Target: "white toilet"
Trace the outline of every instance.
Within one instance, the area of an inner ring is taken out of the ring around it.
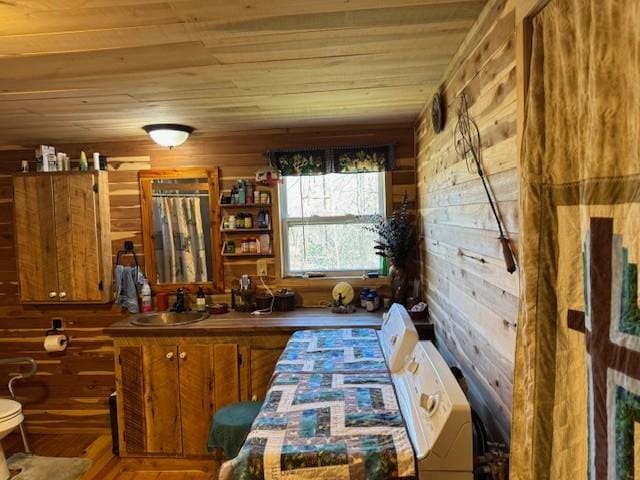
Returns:
[[[3,439],[23,422],[24,418],[22,411],[22,407],[20,403],[12,400],[4,399],[0,399],[0,480],[9,480],[9,472],[1,443]]]

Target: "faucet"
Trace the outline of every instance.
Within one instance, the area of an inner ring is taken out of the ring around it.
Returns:
[[[173,306],[172,311],[174,311],[178,313],[183,313],[187,311],[187,309],[185,303],[185,294],[183,289],[182,288],[178,288],[176,292],[176,301]]]

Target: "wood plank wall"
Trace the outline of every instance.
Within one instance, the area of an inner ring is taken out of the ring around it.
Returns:
[[[0,152],[0,353],[3,357],[25,355],[33,356],[39,363],[39,372],[36,378],[19,383],[16,390],[26,412],[27,424],[31,432],[73,432],[106,431],[108,427],[107,397],[114,389],[113,349],[111,341],[101,330],[124,315],[111,305],[66,307],[48,306],[22,306],[19,302],[12,225],[12,196],[11,173],[19,170],[20,160],[33,158],[32,150]],[[161,148],[147,141],[135,142],[117,142],[77,145],[55,145],[75,157],[82,148],[88,152],[99,151],[111,157],[109,179],[110,184],[112,245],[114,252],[121,248],[124,240],[133,240],[137,250],[143,260],[140,213],[140,204],[137,174],[140,169],[192,166],[219,167],[223,184],[227,184],[237,177],[252,177],[256,169],[268,165],[262,153],[270,149],[320,145],[336,145],[387,142],[397,143],[398,168],[392,173],[393,203],[398,205],[405,190],[415,208],[415,164],[413,131],[410,125],[282,130],[256,133],[243,133],[207,138],[192,137],[185,145],[173,150]],[[69,348],[63,354],[46,354],[41,346],[52,317],[63,317],[72,340]],[[313,305],[327,299],[334,282],[322,281],[313,284],[296,281],[295,288],[301,292],[306,304]],[[255,274],[255,261],[231,260],[225,263],[225,283],[228,287],[240,273]],[[2,367],[0,371],[0,396],[6,396],[8,376],[15,368]],[[276,264],[281,260],[277,257],[269,260],[270,283],[275,286],[281,283],[275,279]]]
[[[513,0],[490,0],[454,59],[442,84],[447,110],[446,129],[438,135],[432,131],[430,101],[416,124],[415,132],[418,178],[418,200],[424,239],[421,249],[421,274],[432,317],[435,322],[439,346],[449,361],[461,367],[470,385],[472,403],[495,439],[509,442],[515,338],[519,291],[518,272],[511,276],[505,270],[495,224],[480,181],[456,156],[453,139],[460,92],[466,91],[469,101],[469,110],[478,125],[482,139],[483,162],[513,244],[517,249],[519,230],[517,214],[518,188],[516,130],[515,14]]]

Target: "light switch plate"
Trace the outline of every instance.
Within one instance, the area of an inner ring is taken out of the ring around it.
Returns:
[[[257,276],[260,277],[266,277],[267,275],[267,264],[266,260],[258,260],[257,263]]]

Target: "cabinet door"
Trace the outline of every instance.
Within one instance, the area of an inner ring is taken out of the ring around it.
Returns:
[[[250,357],[249,361],[250,365],[250,400],[264,400],[268,388],[277,362],[282,352],[282,349],[252,347],[250,351]]]
[[[144,397],[144,413],[146,437],[146,453],[178,455],[182,453],[182,439],[178,363],[178,350],[176,346],[170,345],[144,345],[142,349],[142,370]]]
[[[43,302],[58,301],[58,291],[56,241],[54,218],[54,204],[51,177],[47,176],[26,176],[14,176],[15,242],[17,250],[17,262],[21,300],[25,302]]]
[[[240,401],[240,381],[239,358],[238,344],[218,344],[213,346],[214,352],[214,368],[215,408],[216,410],[228,404]]]
[[[106,286],[101,283],[102,278],[99,242],[96,194],[94,187],[96,179],[93,175],[85,174],[81,175],[52,176],[55,212],[56,247],[57,255],[59,296],[61,301],[100,301],[103,296],[103,290]]]
[[[116,375],[118,425],[121,455],[143,454],[146,449],[145,413],[144,401],[145,403],[143,376],[142,351],[141,346],[123,346],[117,348],[115,352],[117,358],[115,371]]]
[[[208,453],[206,448],[209,429],[210,420],[214,410],[214,358],[213,347],[209,345],[186,344],[179,347],[179,367],[180,401],[182,427],[183,455],[204,455]]]
[[[147,345],[143,346],[120,346],[117,350],[118,361],[116,367],[116,374],[118,390],[118,422],[125,455],[131,455],[151,453],[155,454],[178,455],[182,454],[182,445],[178,372],[178,348],[174,345]]]

